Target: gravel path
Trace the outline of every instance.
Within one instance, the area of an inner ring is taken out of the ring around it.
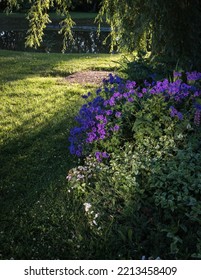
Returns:
[[[82,71],[69,75],[64,79],[70,83],[88,84],[95,84],[99,85],[101,84],[103,79],[108,77],[108,75],[112,72],[106,71]]]

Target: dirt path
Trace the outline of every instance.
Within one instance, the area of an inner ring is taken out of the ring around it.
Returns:
[[[83,71],[72,74],[66,77],[65,80],[70,83],[88,84],[94,84],[99,85],[101,84],[103,79],[106,78],[108,78],[108,75],[112,72],[106,71]]]

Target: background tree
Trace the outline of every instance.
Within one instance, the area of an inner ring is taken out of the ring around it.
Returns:
[[[125,49],[131,51],[145,49],[151,50],[151,57],[158,57],[165,56],[171,59],[175,62],[185,62],[193,68],[201,68],[200,49],[201,51],[201,0],[170,0],[166,1],[160,0],[102,0],[98,18],[99,24],[105,19],[111,27],[112,47],[116,44],[119,49]],[[67,17],[61,22],[61,32],[64,37],[64,46],[67,39],[72,39],[71,29],[74,24],[69,14],[69,10],[76,2],[72,0],[30,0],[31,6],[28,14],[29,24],[28,35],[26,41],[26,46],[35,47],[39,46],[42,41],[43,35],[43,30],[50,21],[48,14],[49,10],[53,7]],[[6,0],[9,9],[18,5],[25,1],[11,0]],[[96,3],[97,1],[84,0],[78,2],[79,6],[83,3]]]
[[[74,9],[72,10],[83,12],[98,12],[101,0],[92,0],[87,2],[89,3],[85,3],[88,1],[78,0],[73,0],[72,3],[74,7]]]
[[[149,42],[152,56],[167,56],[175,61],[180,60],[190,60],[192,65],[200,68],[201,33],[201,0],[167,0],[169,1],[158,0],[103,0],[99,16],[99,21],[105,14],[107,22],[112,26],[112,33],[113,43],[116,43],[115,39],[118,38],[117,42],[120,48],[126,47],[130,51],[142,49],[147,47],[146,40],[149,39]]]

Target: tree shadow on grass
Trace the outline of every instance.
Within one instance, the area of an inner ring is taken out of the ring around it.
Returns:
[[[74,162],[68,151],[68,139],[67,122],[73,122],[73,118],[67,120],[65,116],[58,113],[52,120],[38,131],[30,131],[30,134],[9,141],[1,148],[0,157],[1,165],[0,172],[1,176],[0,181],[1,228],[0,237],[0,258],[4,259],[8,259],[12,258],[17,259],[71,259],[76,258],[77,253],[76,244],[72,241],[75,237],[79,239],[79,222],[85,222],[80,208],[82,207],[81,202],[73,197],[72,193],[68,192],[68,188],[66,180],[67,171],[73,166]]]
[[[29,77],[37,76],[46,77],[66,77],[71,74],[76,72],[90,69],[97,70],[106,70],[111,71],[115,70],[118,64],[114,63],[115,59],[112,61],[109,60],[108,63],[103,62],[103,57],[106,61],[111,55],[103,54],[64,54],[54,53],[50,54],[46,53],[21,52],[15,51],[8,51],[0,50],[0,62],[3,66],[3,72],[0,71],[0,82],[4,83],[9,82],[25,79]],[[95,58],[96,64],[94,61]]]

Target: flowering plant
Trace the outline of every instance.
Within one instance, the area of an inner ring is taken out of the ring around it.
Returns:
[[[88,155],[95,148],[95,156],[98,161],[109,157],[108,151],[115,147],[125,143],[131,135],[132,126],[128,126],[135,121],[135,115],[140,109],[142,112],[144,102],[154,96],[158,96],[163,98],[167,105],[167,111],[169,111],[172,118],[176,118],[181,121],[186,120],[191,123],[193,119],[195,126],[200,126],[201,104],[201,92],[200,87],[201,73],[197,72],[185,72],[187,73],[174,72],[174,80],[170,82],[167,78],[161,81],[144,81],[144,86],[138,86],[135,81],[125,81],[119,77],[110,74],[108,79],[103,80],[103,86],[97,90],[94,99],[90,92],[82,97],[86,99],[91,98],[91,100],[82,106],[76,118],[78,125],[71,129],[69,138],[70,142],[70,153],[80,157]],[[183,79],[187,80],[184,83]]]
[[[71,144],[70,149],[71,153],[84,158],[80,165],[70,170],[67,177],[69,185],[69,191],[78,196],[82,203],[82,207],[90,227],[90,238],[89,251],[93,248],[95,252],[100,254],[107,252],[107,256],[129,259],[141,258],[145,251],[148,256],[177,259],[200,257],[200,219],[201,212],[200,205],[201,190],[200,186],[201,168],[200,136],[201,92],[200,87],[201,73],[193,72],[184,74],[175,72],[173,81],[166,79],[161,81],[147,80],[140,86],[134,81],[124,81],[118,77],[110,75],[104,82],[102,87],[96,91],[96,97],[89,93],[83,97],[89,100],[80,110],[76,119],[79,125],[71,130],[70,140]]]

